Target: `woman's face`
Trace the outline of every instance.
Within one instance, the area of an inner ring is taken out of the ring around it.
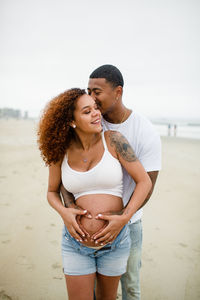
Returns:
[[[101,118],[101,114],[99,109],[98,108],[96,103],[91,96],[90,96],[86,94],[79,98],[76,104],[76,108],[74,112],[74,119],[73,124],[75,124],[77,129],[83,132],[92,133],[102,132]]]

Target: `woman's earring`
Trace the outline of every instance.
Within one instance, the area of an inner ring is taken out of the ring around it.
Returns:
[[[76,126],[77,125],[73,124],[73,128],[76,128]]]

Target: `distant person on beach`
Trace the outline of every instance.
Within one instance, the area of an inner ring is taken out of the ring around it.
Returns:
[[[60,215],[65,225],[63,229],[62,246],[63,268],[66,280],[69,300],[93,300],[94,283],[96,278],[96,300],[116,299],[119,280],[121,275],[125,273],[130,249],[130,238],[128,222],[132,216],[142,205],[152,186],[151,180],[138,160],[126,139],[121,133],[111,130],[102,133],[101,114],[97,104],[92,97],[83,90],[77,88],[66,91],[49,102],[44,111],[39,123],[38,136],[39,149],[45,162],[49,167],[49,178],[47,198],[49,203]],[[123,187],[123,175],[122,166],[136,184],[135,191],[131,196],[128,204],[124,207],[122,199]],[[61,180],[66,190],[75,198],[75,203],[71,203],[71,208],[66,208],[62,203],[60,192]],[[112,220],[112,214],[114,218],[111,224],[112,232],[102,237],[98,243],[94,236],[101,236],[107,226],[107,220]],[[80,235],[75,235],[71,227],[69,226],[70,222],[76,225],[74,229]],[[120,97],[120,88],[116,93],[116,97]]]
[[[168,136],[172,135],[171,134],[171,124],[168,124]]]
[[[152,194],[161,165],[161,147],[160,138],[150,122],[143,116],[125,107],[122,100],[124,81],[121,72],[115,66],[109,65],[103,65],[92,72],[89,79],[88,86],[88,92],[96,102],[103,116],[102,123],[104,131],[110,130],[114,131],[118,131],[124,135],[134,150],[138,159],[148,173],[152,183],[152,187],[143,204],[137,211],[128,221],[130,231],[131,241],[132,241],[130,254],[128,262],[127,272],[121,277],[122,291],[122,296],[123,300],[132,299],[137,300],[141,298],[140,283],[140,275],[142,244],[142,224],[141,219],[142,215],[142,211],[141,207],[146,204]],[[103,214],[99,218],[108,222],[108,225],[94,236],[94,238],[98,244],[110,242],[114,239],[123,227],[123,215],[107,215]],[[125,207],[132,207],[132,197],[135,193],[135,182],[125,169],[123,169],[123,202]],[[80,228],[75,220],[71,221],[70,217],[68,217],[68,227],[74,237],[78,238],[80,232]],[[61,190],[66,207],[70,207],[74,205],[70,194],[61,185]]]

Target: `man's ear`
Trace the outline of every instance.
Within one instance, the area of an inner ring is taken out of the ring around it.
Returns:
[[[123,93],[123,88],[121,86],[117,86],[115,92],[116,92],[116,96],[117,98],[121,98]]]

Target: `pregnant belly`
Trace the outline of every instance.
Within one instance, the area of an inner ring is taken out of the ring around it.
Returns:
[[[107,225],[108,222],[104,220],[96,219],[95,218],[89,219],[87,217],[83,216],[81,216],[80,221],[81,224],[89,234],[90,236],[92,235],[101,229],[106,225]]]
[[[93,219],[89,219],[83,216],[81,216],[80,221],[81,225],[82,225],[89,235],[89,238],[87,235],[87,241],[84,241],[83,244],[87,246],[98,246],[95,242],[91,237],[97,232],[105,227],[108,223],[107,221],[103,220],[99,220],[92,218]]]
[[[108,223],[108,221],[104,220],[96,219],[95,217],[100,213],[104,213],[121,211],[123,207],[122,201],[119,197],[111,195],[102,195],[97,194],[99,195],[88,195],[80,197],[80,198],[76,200],[77,205],[84,209],[87,209],[90,214],[91,214],[92,218],[90,219],[84,216],[80,216],[80,222],[90,236],[90,237],[87,237],[87,241],[84,241],[83,244],[87,246],[100,246],[97,244],[95,244],[95,242],[91,237],[96,233],[100,230],[104,228]]]

